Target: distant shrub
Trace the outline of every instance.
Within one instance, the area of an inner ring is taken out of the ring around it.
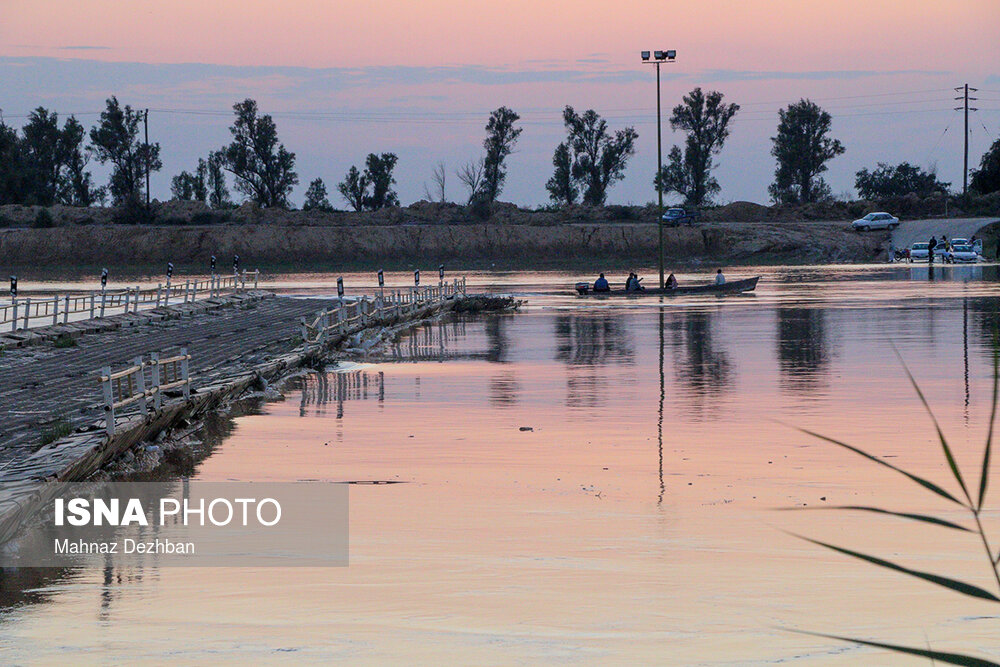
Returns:
[[[202,211],[192,215],[190,220],[191,224],[206,225],[222,224],[228,222],[231,218],[228,212],[222,211]]]
[[[484,220],[489,219],[492,213],[492,207],[489,201],[482,197],[474,197],[472,201],[466,207],[467,212],[473,217],[480,220]]]
[[[604,208],[608,218],[618,220],[631,220],[635,218],[635,213],[632,207],[617,205],[606,205]]]
[[[33,227],[38,228],[50,228],[55,226],[55,222],[48,210],[43,208],[38,211],[35,217],[33,224]]]

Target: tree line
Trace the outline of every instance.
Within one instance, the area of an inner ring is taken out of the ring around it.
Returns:
[[[73,115],[60,124],[59,115],[42,107],[33,110],[19,133],[0,121],[0,204],[89,206],[109,203],[132,210],[143,209],[147,174],[161,170],[160,143],[146,143],[141,135],[144,113],[110,96],[97,124],[88,132]],[[290,195],[299,178],[295,168],[296,156],[281,143],[273,117],[261,113],[253,98],[234,104],[230,143],[199,159],[192,171],[183,171],[170,180],[174,199],[200,201],[219,210],[235,206],[227,181],[248,200],[264,208],[291,208]],[[623,180],[639,135],[632,126],[614,130],[593,108],[580,113],[567,105],[561,114],[567,137],[555,147],[552,159],[553,172],[545,186],[553,204],[602,206],[615,182]],[[713,174],[740,105],[726,102],[721,91],[705,92],[698,86],[671,110],[670,129],[684,133],[683,144],[670,147],[666,162],[652,180],[654,188],[679,197],[692,207],[710,204],[723,188]],[[776,165],[769,193],[774,203],[807,203],[831,198],[831,189],[822,177],[830,160],[846,152],[842,141],[832,137],[832,115],[810,100],[803,99],[780,110],[771,149]],[[503,191],[507,177],[507,162],[522,132],[517,112],[502,106],[488,115],[481,155],[453,172],[465,191],[466,202],[474,211],[487,212]],[[355,212],[399,206],[393,173],[399,156],[388,152],[368,154],[361,168],[352,165],[335,189]],[[862,199],[877,199],[914,193],[923,197],[948,191],[950,184],[939,181],[935,173],[904,162],[897,165],[879,163],[875,169],[856,172],[855,188]],[[983,156],[980,168],[972,172],[971,188],[982,195],[1000,190],[1000,139]],[[308,184],[303,210],[333,210],[326,184],[318,177]],[[424,184],[426,199],[446,201],[447,172],[442,162],[432,170],[433,192]],[[106,185],[96,186],[87,165],[93,159],[112,168]]]

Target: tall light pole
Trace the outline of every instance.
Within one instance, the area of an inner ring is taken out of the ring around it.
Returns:
[[[652,61],[650,51],[641,51],[641,57],[643,64],[652,64],[656,65],[657,85],[657,151],[658,155],[657,162],[656,180],[658,196],[658,246],[659,284],[661,289],[665,287],[664,270],[664,243],[663,220],[663,197],[661,176],[662,166],[662,139],[661,116],[660,73],[660,65],[666,62],[674,62],[676,55],[676,50],[660,50],[652,52]]]

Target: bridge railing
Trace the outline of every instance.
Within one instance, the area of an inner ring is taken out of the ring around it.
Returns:
[[[185,348],[181,348],[179,354],[162,358],[156,353],[152,353],[147,361],[137,356],[128,367],[115,371],[109,366],[102,368],[99,379],[103,392],[106,430],[109,436],[114,436],[117,414],[134,405],[138,405],[139,413],[144,416],[148,415],[151,408],[154,413],[161,409],[163,392],[180,388],[185,399],[190,398],[190,356]]]
[[[15,298],[9,303],[0,303],[0,330],[16,331],[34,326],[52,325],[69,322],[71,317],[76,321],[82,315],[89,319],[99,318],[118,313],[137,313],[140,308],[153,308],[180,303],[189,303],[201,298],[213,298],[245,291],[249,282],[256,291],[259,279],[259,270],[246,271],[228,276],[214,276],[199,280],[171,281],[149,288],[142,289],[138,286],[117,290],[99,290],[85,294],[65,295],[37,298],[29,297]]]
[[[460,278],[450,282],[442,282],[435,286],[415,287],[387,291],[382,289],[373,299],[366,296],[359,299],[343,302],[336,307],[319,312],[311,322],[301,317],[301,336],[304,342],[312,343],[324,342],[332,335],[344,335],[374,324],[380,324],[413,312],[421,308],[448,300],[466,292],[466,278]]]

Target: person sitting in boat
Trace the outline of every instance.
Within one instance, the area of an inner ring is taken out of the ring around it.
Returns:
[[[678,285],[677,279],[672,272],[668,277],[664,286],[668,289],[676,289]]]
[[[635,272],[630,273],[626,281],[626,286],[625,288],[627,292],[642,291],[644,288],[640,285],[640,280]]]
[[[594,292],[610,292],[610,286],[603,273],[600,273],[599,277],[594,283]]]
[[[715,279],[715,284],[720,286],[725,284],[726,280],[721,268],[716,271],[717,273]]]

